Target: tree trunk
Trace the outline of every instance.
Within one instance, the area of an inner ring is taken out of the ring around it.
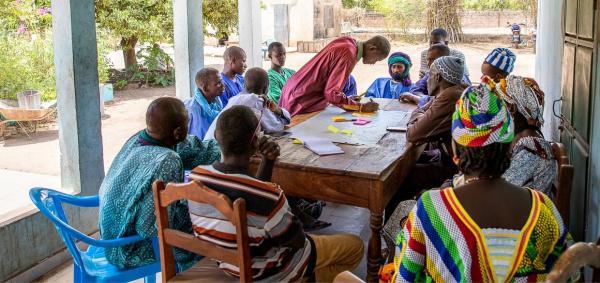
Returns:
[[[448,33],[448,40],[451,42],[460,42],[462,39],[462,30],[459,15],[459,10],[460,0],[428,0],[427,23],[427,30],[430,31],[436,28],[444,28]],[[428,38],[429,33],[425,34]]]
[[[122,49],[125,66],[126,69],[128,69],[132,66],[133,66],[137,65],[137,61],[135,49],[138,40],[137,37],[133,36],[132,37],[126,38],[122,38],[120,44]]]

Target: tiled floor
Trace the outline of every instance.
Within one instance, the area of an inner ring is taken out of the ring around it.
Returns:
[[[354,234],[360,236],[365,245],[365,255],[367,249],[367,244],[370,234],[369,219],[370,215],[367,209],[338,204],[328,203],[325,207],[322,215],[320,219],[326,221],[333,223],[333,225],[325,229],[314,232],[314,234],[332,234],[344,232]],[[73,267],[71,261],[56,269],[52,272],[35,281],[37,282],[73,282]],[[364,256],[360,266],[353,272],[361,278],[366,278],[366,256]],[[160,274],[157,274],[157,282],[161,282]],[[143,280],[138,280],[134,282],[143,282]]]

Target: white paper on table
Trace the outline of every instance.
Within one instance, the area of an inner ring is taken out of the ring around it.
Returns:
[[[306,148],[321,156],[323,155],[342,154],[345,152],[342,149],[334,144],[329,140],[321,138],[315,137],[303,137],[301,140]]]

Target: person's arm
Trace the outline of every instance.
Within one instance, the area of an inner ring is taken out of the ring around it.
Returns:
[[[280,150],[279,145],[275,142],[271,141],[265,136],[259,138],[259,146],[258,153],[261,158],[261,161],[258,168],[257,173],[255,178],[264,181],[270,181],[272,177],[272,172],[275,162],[275,161],[280,154]]]
[[[394,262],[396,272],[394,280],[391,282],[416,282],[418,278],[424,270],[427,256],[425,237],[425,233],[418,215],[426,213],[421,199],[419,199],[417,203],[410,213],[407,221],[403,229],[396,240],[397,243]]]
[[[440,95],[427,103],[422,107],[414,111],[408,123],[406,137],[408,142],[415,143],[427,142],[429,138],[438,136],[449,131],[452,120],[452,114],[456,104],[450,100],[450,95]]]
[[[181,159],[185,170],[190,170],[200,165],[208,165],[220,159],[220,148],[218,144],[215,140],[201,141],[195,136],[189,135],[187,139],[177,145],[175,150]]]
[[[416,95],[428,95],[427,85],[427,81],[429,76],[427,73],[424,77],[419,80],[410,88],[409,92]]]
[[[261,127],[266,134],[271,133],[278,132],[283,130],[285,125],[287,125],[290,123],[291,119],[290,115],[288,111],[278,106],[272,101],[265,97],[263,97],[264,102],[259,100],[256,106],[261,109],[263,109],[263,115],[261,121]]]
[[[329,65],[331,63],[329,76],[325,85],[324,94],[325,99],[330,103],[341,108],[344,105],[355,105],[358,103],[347,97],[342,91],[343,87],[349,76],[355,64],[355,59],[350,51],[346,51],[345,53],[341,54],[332,53],[329,58]]]

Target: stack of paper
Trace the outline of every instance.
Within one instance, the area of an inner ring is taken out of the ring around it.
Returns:
[[[342,149],[334,144],[329,140],[321,138],[313,137],[305,137],[301,140],[306,148],[321,156],[323,155],[342,154],[345,152]]]

